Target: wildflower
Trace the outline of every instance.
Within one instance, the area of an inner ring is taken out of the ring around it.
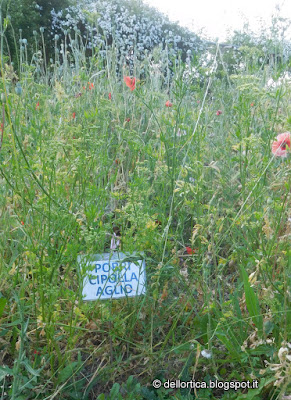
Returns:
[[[190,254],[190,255],[195,253],[195,249],[193,249],[191,248],[187,246],[185,247],[188,254]]]
[[[254,105],[253,101],[250,105],[252,108]]]
[[[278,354],[279,362],[281,363],[276,364],[272,364],[265,360],[265,364],[269,367],[271,371],[275,371],[275,375],[276,381],[274,382],[274,386],[278,387],[282,387],[286,380],[286,385],[288,381],[288,377],[290,376],[291,356],[290,351],[291,347],[291,343],[288,343],[284,342],[280,345],[283,346],[279,349]],[[259,372],[263,375],[266,371],[267,370],[263,370]]]
[[[109,92],[108,97],[110,101],[112,98],[111,92]]]
[[[151,217],[155,219],[150,219],[147,223],[146,225],[147,229],[153,230],[158,227],[162,225],[162,223],[159,219],[155,218],[157,217],[157,214],[155,214]]]
[[[38,109],[40,105],[38,101],[36,104],[35,110],[36,109],[37,110]]]
[[[126,118],[125,122],[126,120],[126,122],[130,122],[130,118]]]
[[[87,87],[83,86],[83,89],[86,90],[86,88]]]
[[[110,250],[114,250],[120,246],[120,239],[116,234],[114,231],[113,234],[111,238]]]
[[[177,137],[185,136],[187,134],[186,130],[182,130],[179,128],[177,132]]]
[[[203,350],[202,349],[201,354],[204,358],[208,359],[212,358],[212,354],[210,350]]]
[[[131,78],[129,76],[125,76],[124,79],[124,81],[126,84],[130,89],[132,92],[135,89],[136,79],[135,77]]]
[[[216,113],[217,116],[221,115],[222,113],[221,109],[220,111],[219,109]]]
[[[72,118],[75,119],[76,117],[76,113],[74,111],[72,114]]]
[[[169,100],[165,103],[166,107],[172,107],[172,104]]]
[[[83,96],[82,95],[82,93],[80,92],[76,94],[75,97],[76,98]]]
[[[280,157],[287,157],[287,150],[286,146],[291,147],[290,141],[291,143],[291,136],[289,132],[285,132],[278,135],[277,136],[277,141],[273,141],[272,146],[272,152],[275,156]]]
[[[89,91],[90,90],[94,88],[94,84],[90,82],[88,82],[89,87]]]
[[[186,281],[188,280],[188,276],[189,276],[188,272],[187,267],[183,266],[185,267],[181,268],[179,272],[180,272],[180,275],[184,277]]]
[[[21,221],[21,224],[24,225],[24,223],[25,222]]]

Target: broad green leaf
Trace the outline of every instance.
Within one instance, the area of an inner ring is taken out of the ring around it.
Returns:
[[[257,296],[254,291],[249,282],[247,273],[243,266],[241,266],[241,271],[243,279],[245,295],[247,308],[252,319],[259,332],[259,335],[262,336],[263,332],[263,319],[259,305],[259,301]]]
[[[63,369],[59,374],[58,378],[58,382],[59,384],[63,383],[73,375],[77,368],[79,364],[79,362],[72,362]]]
[[[113,385],[111,390],[110,393],[111,396],[117,396],[119,393],[120,387],[119,383],[114,383],[114,385]]]

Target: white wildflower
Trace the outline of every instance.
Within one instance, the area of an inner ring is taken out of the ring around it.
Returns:
[[[207,359],[211,359],[212,357],[212,352],[209,350],[202,350],[201,353],[202,356]]]

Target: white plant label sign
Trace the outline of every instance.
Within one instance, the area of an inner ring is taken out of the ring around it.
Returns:
[[[131,297],[144,294],[146,290],[145,261],[123,253],[112,253],[104,253],[99,255],[95,255],[91,257],[81,256],[78,257],[79,265],[87,271],[83,280],[83,290],[82,292],[84,300],[115,299],[125,297]]]

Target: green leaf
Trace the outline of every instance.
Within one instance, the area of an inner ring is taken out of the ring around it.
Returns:
[[[243,279],[245,295],[247,308],[252,319],[259,332],[259,335],[262,336],[263,332],[263,319],[259,305],[259,301],[257,296],[254,291],[249,282],[247,273],[243,266],[241,264],[241,271]]]
[[[0,300],[0,319],[3,313],[4,309],[4,308],[7,302],[7,299],[3,297],[1,297]]]
[[[25,360],[20,363],[23,365],[24,365],[28,373],[29,373],[34,376],[39,376],[40,374],[41,369],[37,370],[33,369],[29,363],[28,364],[28,360]]]
[[[117,397],[118,393],[119,395],[120,387],[119,383],[114,383],[114,384],[111,389],[110,394],[110,396],[114,397],[113,398]]]
[[[233,341],[229,340],[225,333],[218,333],[217,331],[216,335],[218,339],[222,342],[229,352],[235,359],[239,359],[240,358],[240,354],[239,353],[234,345]]]
[[[59,384],[63,383],[73,375],[77,369],[78,365],[79,367],[79,362],[72,362],[63,369],[59,374],[58,378],[58,382]]]
[[[13,370],[12,370],[6,366],[0,366],[0,381],[4,379],[6,375],[10,375],[13,376]]]
[[[244,328],[245,323],[244,323],[239,303],[237,291],[236,290],[231,298],[233,306],[234,314],[236,316],[237,320],[237,325],[239,328],[240,339],[243,341],[246,339],[247,335],[247,333],[245,329]]]
[[[264,330],[266,335],[269,335],[273,330],[275,326],[272,321],[267,321],[264,325]]]
[[[3,21],[4,28],[4,32],[6,30],[9,24],[9,19],[8,18],[4,18],[4,23]]]

